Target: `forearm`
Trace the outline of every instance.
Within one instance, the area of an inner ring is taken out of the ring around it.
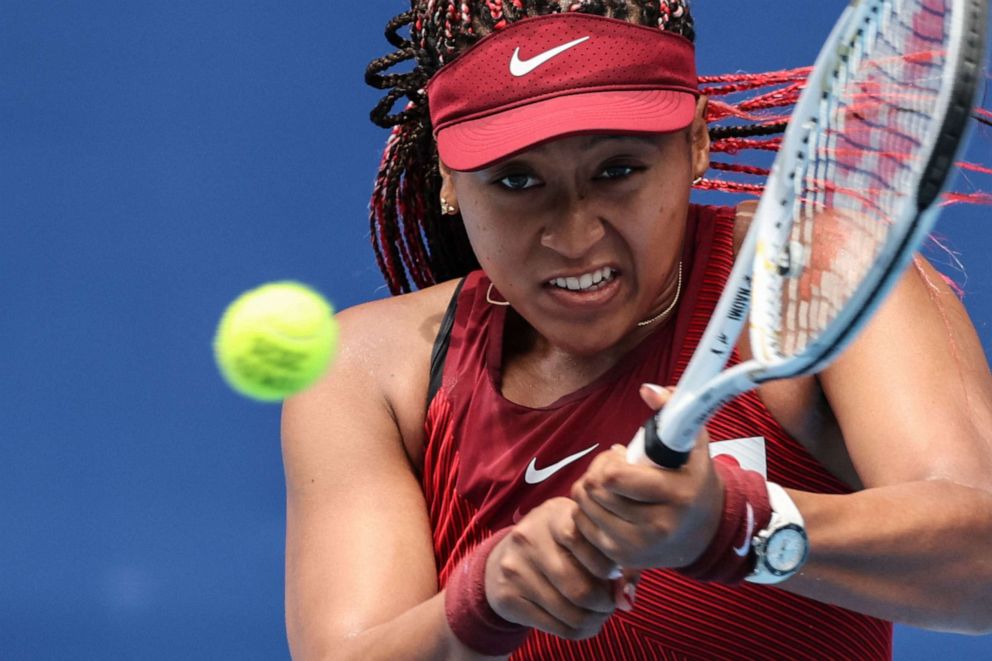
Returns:
[[[803,515],[810,539],[810,557],[801,573],[779,586],[789,591],[891,621],[940,630],[981,633],[992,630],[992,498],[992,494],[940,479],[869,489],[852,495],[832,496],[791,491],[792,496]]]
[[[447,622],[444,607],[444,591],[390,620],[341,639],[327,640],[322,644],[313,641],[309,646],[303,640],[307,636],[299,635],[292,646],[293,656],[297,661],[322,661],[326,659],[372,661],[391,661],[395,659],[425,660],[446,659],[464,661],[495,658],[479,655],[462,644],[452,632]]]

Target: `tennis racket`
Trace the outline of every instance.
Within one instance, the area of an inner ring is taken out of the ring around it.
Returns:
[[[628,446],[628,459],[675,469],[686,462],[700,428],[724,402],[769,380],[789,378],[821,371],[851,342],[898,279],[933,226],[940,208],[938,202],[963,142],[982,74],[988,17],[988,0],[852,0],[828,37],[793,112],[764,191],[722,296],[672,399],[642,427]],[[753,359],[724,369],[747,319]]]

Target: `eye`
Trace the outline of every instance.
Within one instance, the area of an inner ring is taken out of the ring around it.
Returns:
[[[626,165],[611,165],[604,168],[597,177],[599,179],[604,179],[608,180],[615,179],[620,179],[628,177],[642,169],[637,167]]]
[[[507,190],[515,191],[526,190],[542,183],[537,178],[530,175],[522,174],[510,174],[497,180],[497,183]]]

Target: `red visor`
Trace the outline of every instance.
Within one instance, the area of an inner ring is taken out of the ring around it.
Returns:
[[[610,18],[568,12],[526,19],[484,38],[436,73],[427,86],[431,117],[441,161],[452,170],[477,170],[552,138],[591,133],[628,134],[669,132],[683,129],[693,121],[698,90],[693,44],[679,35]]]

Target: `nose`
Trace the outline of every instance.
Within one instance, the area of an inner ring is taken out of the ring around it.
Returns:
[[[560,212],[554,215],[553,219],[544,227],[541,238],[541,245],[571,259],[582,258],[605,234],[604,222],[585,200],[578,198],[559,205]]]

